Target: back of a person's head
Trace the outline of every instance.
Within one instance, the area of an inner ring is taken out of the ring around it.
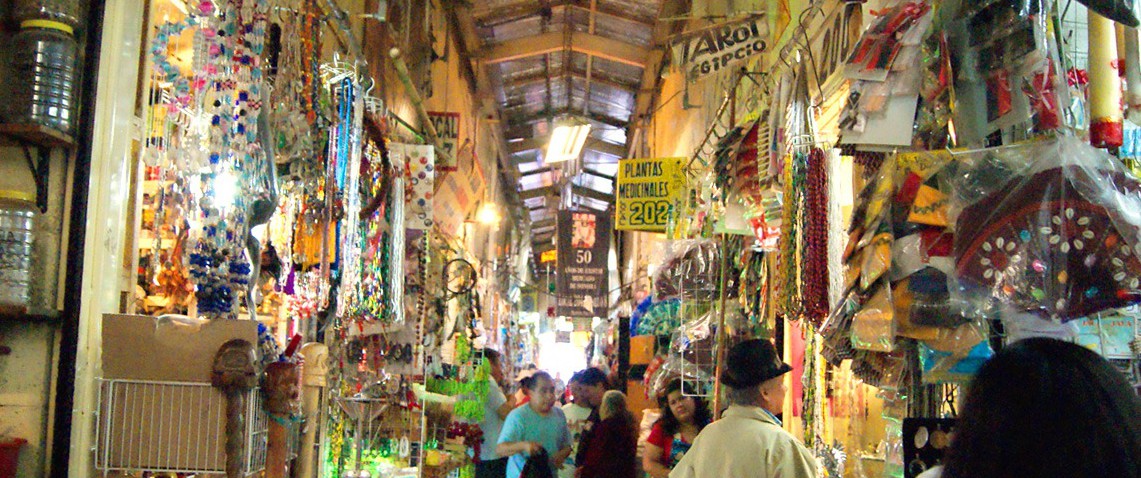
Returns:
[[[601,405],[599,410],[601,419],[605,419],[619,414],[626,410],[626,396],[621,392],[616,390],[612,390],[606,392],[603,396]]]
[[[601,384],[603,388],[607,388],[607,378],[605,373],[599,369],[594,367],[590,367],[576,373],[577,380],[573,377],[571,379],[582,385],[593,386]]]
[[[497,365],[501,364],[501,356],[500,352],[494,349],[489,348],[485,348],[481,350],[484,358],[487,360],[492,362]]]
[[[1122,374],[1097,354],[1080,346],[1052,339],[1035,338],[1021,341],[1004,348],[983,366],[968,391],[943,476],[947,478],[995,478],[1096,477],[1141,478],[1141,401]]]
[[[599,412],[601,420],[606,420],[613,417],[617,417],[624,421],[627,427],[632,428],[637,428],[636,420],[628,408],[627,398],[625,394],[616,390],[609,390],[603,395],[602,402],[599,408]]]

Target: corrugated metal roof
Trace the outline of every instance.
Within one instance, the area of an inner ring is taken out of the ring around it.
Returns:
[[[588,174],[578,174],[573,180],[574,184],[591,189],[604,194],[613,194],[613,184],[611,181]]]
[[[606,211],[610,208],[610,203],[592,198],[579,195],[575,195],[575,201],[581,206],[582,206],[599,211]]]
[[[592,124],[591,138],[584,147],[583,166],[601,175],[612,176],[617,174],[618,153],[625,149],[627,127],[634,110],[643,72],[640,66],[604,59],[577,48],[574,37],[590,35],[643,48],[651,47],[653,30],[662,0],[481,0],[474,3],[472,14],[482,45],[487,49],[509,42],[510,60],[489,63],[487,70],[504,121],[502,125],[506,139],[530,140],[548,137],[551,122],[567,117],[576,117]],[[522,176],[518,188],[522,190],[565,186],[558,169],[536,173],[546,167],[542,162],[543,150],[539,148],[512,154],[512,158]],[[543,49],[532,55],[518,55],[518,46],[529,38],[552,32],[565,32],[569,28],[573,50],[549,51],[552,43],[548,34]],[[571,181],[578,186],[609,195],[614,191],[610,180],[593,174],[579,174]],[[604,201],[574,195],[576,203],[603,211],[610,205]],[[558,206],[539,197],[525,200],[529,208]],[[550,209],[530,210],[532,221],[550,216]]]
[[[523,201],[525,206],[529,209],[534,209],[540,207],[546,207],[546,197],[536,197],[534,198],[528,198]]]

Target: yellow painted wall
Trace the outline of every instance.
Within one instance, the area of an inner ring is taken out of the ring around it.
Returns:
[[[731,85],[730,73],[722,73],[695,83],[686,84],[683,74],[668,70],[662,77],[657,101],[647,129],[648,157],[693,156],[704,138],[711,123],[716,119],[715,114]],[[882,400],[876,397],[876,389],[865,385],[857,385],[864,399],[864,406],[856,417],[830,417],[825,424],[826,434],[829,438],[844,443],[849,457],[847,472],[849,477],[856,468],[855,460],[859,460],[867,476],[878,476],[883,462],[859,457],[873,453],[876,446],[884,437],[885,422],[882,416]],[[646,264],[641,261],[645,252],[660,248],[662,240],[659,236],[635,232],[630,237],[632,244],[628,250],[624,265],[633,265],[632,270],[626,270],[628,280],[646,274]],[[763,66],[775,64],[775,54],[788,43],[799,16],[811,0],[790,0],[790,24],[783,31],[779,40],[770,46],[768,58],[758,60],[749,66],[750,71],[778,72],[775,68]],[[736,115],[739,121],[758,101],[765,101],[761,88],[746,80],[738,89],[738,108]],[[785,427],[802,437],[803,424],[799,418],[786,413]],[[715,10],[728,4],[740,5],[749,2],[735,2],[731,0],[715,0],[706,7]],[[686,29],[694,29],[709,24],[703,20],[692,20]],[[694,162],[695,174],[690,174],[691,180],[698,178],[703,171],[698,162]],[[771,15],[775,16],[778,2],[768,2]],[[718,132],[723,132],[729,125],[727,113]]]

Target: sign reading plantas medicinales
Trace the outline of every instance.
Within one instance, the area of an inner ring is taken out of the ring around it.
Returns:
[[[616,228],[620,230],[634,230],[664,232],[672,211],[678,208],[685,192],[686,178],[683,169],[685,158],[656,158],[654,159],[629,159],[620,161],[617,181],[616,208]]]
[[[607,296],[608,290],[608,270],[607,266],[611,233],[608,214],[586,211],[564,211],[558,211],[557,278],[557,310],[559,316],[586,318],[605,316],[608,310]]]

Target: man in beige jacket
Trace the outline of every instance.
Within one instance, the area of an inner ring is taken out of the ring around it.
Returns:
[[[774,415],[782,410],[787,391],[783,376],[792,368],[780,360],[774,346],[766,340],[755,339],[738,344],[728,352],[721,380],[726,389],[726,399],[730,405],[719,420],[706,427],[696,438],[692,447],[670,474],[670,478],[814,478],[817,474],[816,459],[799,441],[783,429],[780,420]]]

